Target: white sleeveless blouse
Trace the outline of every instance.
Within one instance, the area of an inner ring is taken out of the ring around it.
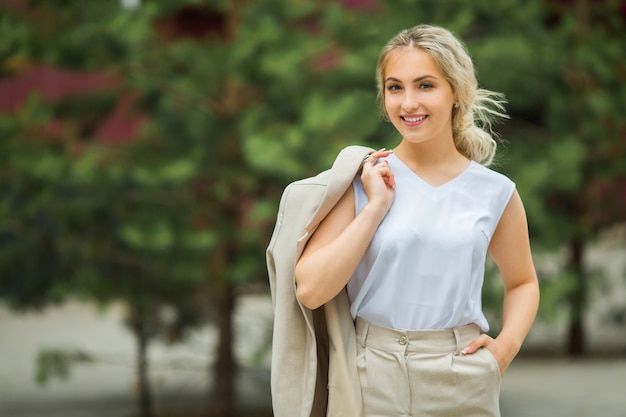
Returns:
[[[410,330],[450,328],[475,323],[485,332],[490,328],[482,310],[482,291],[486,257],[490,240],[501,216],[515,188],[515,184],[505,176],[472,161],[466,170],[450,181],[438,187],[433,187],[418,176],[393,154],[386,158],[394,174],[396,185],[393,205],[380,225],[356,270],[347,285],[352,315],[385,327]],[[367,198],[358,175],[353,182],[357,215],[366,204]]]

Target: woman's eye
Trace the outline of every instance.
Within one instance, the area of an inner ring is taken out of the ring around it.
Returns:
[[[400,86],[396,84],[392,84],[387,87],[387,90],[392,91],[398,91],[402,88]]]
[[[419,88],[422,89],[428,89],[433,88],[433,85],[428,83],[424,83],[420,84]]]

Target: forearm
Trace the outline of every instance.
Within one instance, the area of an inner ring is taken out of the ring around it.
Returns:
[[[322,305],[336,296],[346,285],[358,265],[384,216],[384,212],[372,205],[367,205],[342,232],[334,240],[310,253],[306,252],[297,263],[295,272],[298,298],[307,307],[313,309]]]
[[[505,343],[513,355],[517,354],[533,323],[538,309],[540,295],[538,285],[536,280],[530,280],[527,282],[519,285],[505,291],[503,303],[503,322],[502,329],[497,339]]]

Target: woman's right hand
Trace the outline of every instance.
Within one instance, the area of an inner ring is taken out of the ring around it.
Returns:
[[[372,153],[369,158],[364,162],[361,175],[361,179],[365,191],[368,197],[368,204],[380,211],[382,214],[386,214],[392,205],[395,195],[395,182],[393,173],[390,168],[387,161],[379,161],[379,158],[384,158],[390,155],[392,151],[383,149]]]

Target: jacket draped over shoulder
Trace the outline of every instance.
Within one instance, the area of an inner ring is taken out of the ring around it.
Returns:
[[[351,185],[362,164],[363,158],[375,150],[360,146],[350,146],[340,152],[331,168],[313,177],[293,182],[287,186],[281,198],[276,224],[266,253],[266,257],[274,312],[271,371],[271,388],[274,417],[357,417],[362,415],[361,394],[356,366],[356,345],[354,324],[350,315],[348,298],[345,290],[323,306],[313,311],[303,306],[296,297],[295,276],[295,266],[308,240],[321,222]]]

